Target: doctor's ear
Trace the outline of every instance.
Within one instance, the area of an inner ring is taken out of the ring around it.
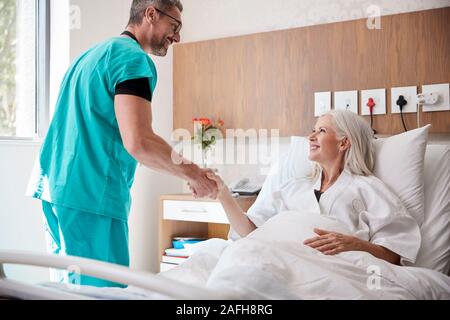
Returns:
[[[150,24],[155,20],[156,16],[156,11],[154,7],[151,6],[147,8],[145,12],[144,17],[149,24]]]

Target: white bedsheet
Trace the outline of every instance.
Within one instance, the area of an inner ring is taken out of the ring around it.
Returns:
[[[163,274],[163,276],[189,283],[216,289],[232,291],[238,296],[245,299],[450,299],[450,278],[440,273],[427,269],[395,266],[364,252],[352,252],[342,253],[336,256],[326,256],[302,244],[305,239],[314,236],[313,229],[317,227],[327,230],[350,234],[343,225],[335,220],[315,214],[289,211],[280,213],[246,238],[231,244],[218,239],[207,241],[185,264]]]
[[[327,230],[350,234],[342,224],[335,220],[318,214],[287,211],[275,216],[246,238],[233,242],[217,239],[209,240],[190,247],[195,253],[188,261],[174,269],[161,274],[161,276],[205,288],[216,289],[225,295],[239,299],[418,299],[450,299],[450,277],[438,272],[427,269],[395,266],[364,252],[348,252],[333,256],[326,256],[315,250],[303,245],[303,241],[314,236],[313,229],[317,227]],[[158,294],[135,288],[119,289],[102,289],[90,287],[83,287],[79,289],[72,289],[65,286],[52,284],[51,287],[99,299],[166,299],[170,298]]]

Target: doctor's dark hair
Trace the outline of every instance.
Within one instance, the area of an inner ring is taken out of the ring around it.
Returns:
[[[374,146],[373,142],[374,136],[373,131],[368,123],[361,117],[350,111],[335,110],[325,114],[331,116],[338,138],[348,137],[351,145],[345,156],[345,168],[354,175],[367,176],[372,176],[375,164],[374,155]]]
[[[183,6],[180,0],[133,0],[131,7],[130,14],[130,19],[127,25],[139,25],[142,23],[145,13],[146,9],[150,6],[154,6],[160,10],[165,11],[173,7],[177,7],[182,13],[183,9]]]

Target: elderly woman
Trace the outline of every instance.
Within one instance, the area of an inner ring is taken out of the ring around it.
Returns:
[[[373,174],[374,163],[373,150],[373,133],[369,125],[360,117],[348,111],[334,111],[320,117],[310,137],[310,160],[315,163],[315,169],[311,176],[291,180],[270,196],[259,198],[247,214],[239,207],[221,178],[211,172],[208,177],[216,182],[220,191],[218,197],[226,212],[233,231],[241,237],[245,237],[283,210],[303,210],[317,206],[319,213],[333,218],[347,226],[353,235],[343,234],[329,230],[314,229],[316,237],[306,240],[304,244],[321,252],[326,255],[334,255],[347,251],[364,251],[393,264],[402,265],[414,262],[420,246],[421,238],[419,228],[416,222],[408,213],[398,198],[377,178]]]

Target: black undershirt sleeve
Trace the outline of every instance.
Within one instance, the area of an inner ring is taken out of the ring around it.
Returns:
[[[115,95],[120,95],[120,94],[137,96],[145,99],[151,102],[152,100],[152,93],[150,89],[149,78],[140,78],[138,79],[128,80],[123,82],[116,85],[115,91]]]

